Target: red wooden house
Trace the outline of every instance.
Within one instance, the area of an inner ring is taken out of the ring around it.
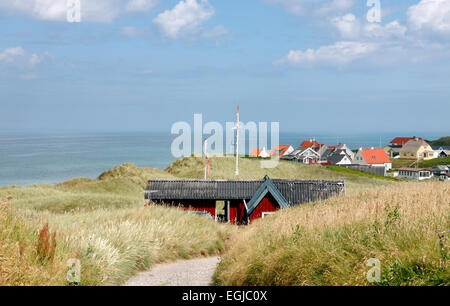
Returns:
[[[213,219],[234,224],[247,224],[258,218],[262,218],[281,209],[288,208],[299,204],[318,200],[341,194],[345,189],[345,181],[309,181],[287,180],[272,180],[266,176],[263,180],[149,180],[145,195],[150,203],[177,206],[200,213],[210,215]]]

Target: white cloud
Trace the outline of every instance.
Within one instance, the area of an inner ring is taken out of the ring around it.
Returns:
[[[450,35],[450,0],[421,0],[418,4],[410,7],[407,12],[407,18],[411,31],[420,32],[424,34],[428,33],[442,35]]]
[[[160,1],[158,0],[130,0],[126,5],[125,10],[131,12],[136,12],[147,11],[151,9],[156,6],[156,4]]]
[[[123,14],[128,13],[146,12],[153,8],[160,0],[93,0],[85,1],[81,0],[81,17],[82,21],[97,22],[111,22],[116,18]],[[16,0],[12,1],[6,0],[0,0],[0,12],[5,12],[9,14],[19,14],[29,16],[36,19],[54,21],[67,21],[67,0]]]
[[[363,26],[354,14],[347,14],[346,15],[332,18],[331,21],[332,26],[336,28],[340,34],[341,38],[347,40],[371,41],[375,40],[380,41],[388,41],[396,39],[396,40],[405,38],[407,27],[402,25],[397,21],[394,21],[384,25],[377,23],[365,23]]]
[[[215,13],[215,9],[209,4],[208,0],[200,0],[198,3],[197,0],[184,0],[186,1],[181,1],[171,10],[167,10],[157,16],[153,21],[158,27],[162,34],[170,38],[174,39],[179,37],[197,32],[200,25],[212,17]]]
[[[355,0],[296,0],[264,0],[267,2],[274,4],[280,5],[289,12],[294,15],[303,16],[312,13],[321,15],[344,11],[347,10],[353,6],[355,2]]]
[[[18,47],[8,48],[4,50],[4,51],[0,53],[0,62],[12,63],[13,62],[18,58],[24,56],[25,54],[25,52],[23,48],[19,46]]]
[[[331,45],[319,47],[318,49],[308,49],[304,51],[298,50],[291,50],[286,57],[279,61],[281,63],[288,63],[297,66],[311,66],[316,64],[330,66],[342,66],[359,59],[377,50],[378,45],[374,43],[368,43],[348,41],[342,41]]]
[[[29,54],[20,46],[8,48],[1,52],[0,53],[0,63],[12,64],[17,65],[24,67],[32,68],[41,63],[47,59],[52,57],[47,51],[41,55],[35,54]]]
[[[386,41],[405,38],[406,33],[408,28],[404,26],[397,21],[392,21],[394,22],[389,23],[384,26],[376,23],[370,23],[365,25],[364,30],[364,36],[369,39],[383,40]]]
[[[341,36],[345,39],[354,39],[360,36],[360,24],[355,15],[351,14],[346,14],[346,15],[339,17],[335,17],[331,19],[331,23],[337,28],[340,33]]]

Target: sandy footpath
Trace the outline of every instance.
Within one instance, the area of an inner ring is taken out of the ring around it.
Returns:
[[[209,286],[213,285],[213,275],[219,262],[219,257],[211,257],[209,258],[195,259],[176,262],[175,263],[155,265],[151,270],[140,273],[128,280],[125,284],[125,286]]]

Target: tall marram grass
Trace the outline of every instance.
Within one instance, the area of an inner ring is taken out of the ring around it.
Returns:
[[[58,254],[53,254],[55,257],[53,261],[41,260],[36,247],[38,242],[38,232],[21,217],[17,216],[13,213],[9,203],[11,197],[5,197],[0,202],[0,285],[22,285],[61,284],[65,276],[65,263]]]
[[[124,282],[139,271],[149,269],[153,264],[187,258],[216,255],[224,251],[224,242],[232,231],[236,231],[234,227],[215,223],[205,217],[200,217],[186,212],[181,209],[157,206],[144,207],[144,196],[143,191],[148,177],[173,177],[162,170],[139,168],[133,165],[125,164],[104,173],[97,180],[77,179],[53,186],[48,185],[20,187],[0,187],[0,198],[10,195],[2,201],[0,207],[0,285],[68,285],[66,277],[68,260],[75,258],[81,261],[81,285],[116,285]]]
[[[259,220],[233,237],[216,273],[217,283],[225,285],[369,285],[366,275],[370,268],[366,265],[368,259],[375,258],[381,261],[381,281],[373,285],[450,285],[450,276],[448,256],[450,184],[443,182],[409,183],[398,183],[391,187],[363,192],[282,211],[263,220]]]
[[[66,261],[71,257],[80,259],[82,267],[81,274],[81,285],[116,285],[122,283],[139,271],[149,269],[153,264],[197,257],[217,255],[224,251],[224,242],[233,227],[217,224],[206,218],[187,213],[180,209],[156,206],[116,209],[111,210],[105,209],[75,213],[57,214],[32,210],[21,210],[22,216],[31,222],[38,222],[43,219],[54,227],[58,232],[57,254],[64,255]],[[64,283],[65,279],[59,280]]]

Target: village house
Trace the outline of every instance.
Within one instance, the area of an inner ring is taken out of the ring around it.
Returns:
[[[436,147],[432,147],[432,148],[434,152],[434,158],[442,158],[450,156],[450,146],[434,146]]]
[[[391,146],[395,146],[402,147],[409,141],[414,139],[423,140],[423,139],[419,137],[414,136],[412,137],[397,137],[392,140],[391,141],[389,144]]]
[[[310,148],[312,149],[321,155],[323,154],[323,153],[327,148],[328,147],[324,144],[322,144],[318,143],[315,139],[311,139],[308,141],[303,141],[300,146],[300,147],[305,148]]]
[[[294,150],[294,148],[292,146],[288,145],[277,145],[272,151],[270,154],[271,157],[281,157],[289,154],[293,152]]]
[[[433,172],[435,176],[445,175],[449,173],[449,167],[445,165],[438,165],[433,167]]]
[[[262,180],[149,180],[144,197],[149,201],[147,205],[161,204],[179,207],[198,213],[209,215],[213,220],[237,224],[248,224],[259,218],[264,218],[280,209],[284,209],[304,203],[325,199],[345,193],[345,181],[310,181],[271,179],[267,176]]]
[[[400,168],[398,172],[398,177],[403,178],[413,179],[420,180],[430,179],[433,178],[433,169],[429,168]]]
[[[320,157],[319,153],[318,153],[310,147],[308,148],[303,147],[299,147],[289,154],[282,157],[280,158],[283,160],[293,161],[302,163],[307,164],[315,164],[319,162]]]
[[[385,146],[384,149],[389,157],[390,158],[398,157],[399,158],[400,151],[402,148],[407,142],[416,138],[420,140],[423,138],[419,138],[414,136],[412,137],[397,137],[390,141],[389,145]]]
[[[351,165],[352,163],[352,158],[350,157],[345,149],[342,149],[328,148],[324,153],[320,159],[320,163],[323,165],[336,165],[340,166],[347,165]]]
[[[392,163],[386,153],[384,149],[380,148],[374,148],[366,149],[360,148],[356,154],[352,164],[369,165],[375,167],[384,167],[386,170],[390,170],[392,167]]]
[[[258,157],[265,158],[270,157],[270,153],[266,151],[265,147],[262,149],[256,149],[252,150],[250,154],[248,155],[251,157]]]
[[[403,146],[400,150],[400,159],[419,159],[428,160],[434,158],[434,152],[431,146],[427,142],[420,138],[416,138],[412,139],[407,142]]]

